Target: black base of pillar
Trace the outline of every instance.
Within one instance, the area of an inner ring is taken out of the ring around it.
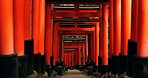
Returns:
[[[108,65],[101,65],[101,75],[103,75],[107,73],[108,71]]]
[[[109,58],[108,61],[108,72],[111,72],[112,70],[112,58]]]
[[[38,54],[34,54],[34,69],[37,73],[41,73],[41,54],[39,52]]]
[[[63,70],[62,66],[57,66],[57,75],[63,75]]]
[[[120,70],[119,68],[119,74],[123,74],[123,73],[127,72],[127,56],[122,54],[120,54],[119,57],[120,57],[119,66]]]
[[[84,71],[85,67],[85,65],[82,65],[82,71]]]
[[[143,57],[134,56],[133,67],[133,78],[148,78],[148,57],[145,58]]]
[[[94,66],[94,72],[98,72],[98,70],[99,66]]]
[[[98,65],[101,66],[102,62],[102,57],[98,56]]]
[[[55,70],[56,72],[56,69],[57,71],[56,66],[52,65],[54,66],[51,66],[53,70]]]
[[[0,77],[3,78],[18,78],[18,68],[17,55],[15,52],[14,54],[8,55],[0,55]]]
[[[23,55],[25,56],[18,56],[18,71],[19,75],[18,73],[19,78],[27,78],[27,55]]]
[[[72,70],[74,69],[74,66],[71,66]]]
[[[58,75],[63,75],[64,67],[64,65],[62,61],[56,61],[56,70]],[[70,67],[69,66],[69,68],[70,68]]]
[[[87,74],[89,75],[93,75],[94,71],[94,67],[92,66],[88,66],[88,70]]]
[[[85,64],[86,64],[85,67],[87,71],[88,69],[89,61],[86,61]]]
[[[79,68],[79,65],[76,65],[74,66],[76,70],[77,69]]]
[[[119,73],[119,68],[120,70],[119,65],[119,58],[121,57],[114,55],[112,55],[112,74],[117,75],[115,74]]]
[[[98,56],[98,67],[101,67],[102,61],[102,57]],[[101,70],[102,69],[98,68],[98,72],[101,72]]]
[[[82,70],[82,65],[79,65],[79,70],[82,71],[83,69]]]
[[[41,55],[41,74],[44,74],[45,72],[45,61],[46,55]]]
[[[68,71],[68,66],[65,66],[65,71]]]
[[[134,55],[138,54],[137,53],[137,42],[135,41],[129,40],[128,43],[128,66],[127,75],[131,77],[132,77],[133,69],[133,61]]]
[[[30,75],[34,73],[34,57],[33,46],[34,42],[33,44],[33,39],[29,40],[25,40],[25,53],[27,56],[27,75]]]
[[[50,60],[51,67],[53,67],[53,55],[52,57],[51,55]]]
[[[51,75],[53,71],[52,67],[50,66],[52,65],[47,65],[46,64],[45,69],[49,76],[51,76]]]

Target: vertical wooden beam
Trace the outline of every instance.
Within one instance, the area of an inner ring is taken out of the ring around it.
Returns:
[[[54,34],[53,47],[53,61],[54,63],[53,64],[55,65],[55,62],[58,61],[59,61],[59,57],[57,56],[59,56],[58,47],[59,46],[58,43],[58,30],[57,29],[58,23],[54,23]]]
[[[45,17],[46,21],[45,32],[45,47],[46,61],[46,65],[50,65],[50,57],[54,54],[52,53],[53,49],[53,19],[51,15],[52,5],[48,3],[46,5],[46,19]]]
[[[0,55],[5,55],[14,54],[14,49],[13,34],[13,0],[5,1],[7,0],[1,0],[0,3],[0,9],[1,7],[0,12]]]
[[[84,36],[86,37],[85,42],[86,46],[85,44],[86,48],[86,61],[88,61],[88,35]]]
[[[113,51],[114,47],[114,33],[113,20],[113,0],[110,0],[109,3],[109,57],[112,58],[112,56],[114,49]]]
[[[92,40],[93,39],[92,43],[93,41],[92,45],[93,43],[93,62],[96,62],[96,46],[95,48],[96,44],[96,36],[95,38],[96,34],[94,30],[92,37],[93,36]]]
[[[82,55],[83,65],[85,65],[85,44],[83,40],[82,45]]]
[[[114,9],[113,7],[114,13],[114,18],[113,16],[114,22],[114,55],[120,56],[119,55],[119,54],[121,51],[121,0],[114,0],[114,4],[113,2],[114,6],[113,5]]]
[[[100,26],[99,24],[100,28],[100,43],[99,48],[100,46],[100,51],[99,56],[102,57],[102,34],[103,36],[102,31],[102,17],[100,17]]]
[[[102,47],[102,64],[104,65],[108,65],[108,5],[107,4],[103,4],[103,10],[102,15],[103,13],[102,18],[102,35],[103,33],[102,40],[102,44],[103,42]]]
[[[25,40],[29,40],[32,39],[32,35],[31,28],[32,24],[31,26],[31,20],[32,6],[32,0],[25,0],[25,16],[24,20],[25,18],[24,22],[24,26],[25,24],[24,29],[24,36]]]
[[[132,0],[132,7],[131,20],[131,40],[136,41],[137,41],[138,31],[138,0]]]
[[[17,52],[18,57],[19,56],[23,56],[24,54],[24,24],[25,10],[25,3],[24,2],[26,1],[22,0],[21,1],[19,0],[14,0],[14,51]]]
[[[39,10],[39,52],[42,54],[40,55],[44,55],[44,46],[45,40],[44,42],[45,38],[45,0],[40,0],[39,4],[40,3],[39,7],[40,5]]]
[[[121,33],[121,52],[123,55],[127,55],[128,49],[128,40],[130,39],[131,35],[130,36],[131,24],[131,0],[121,0],[121,13],[122,11],[121,16],[121,20],[122,18],[121,23],[121,30],[122,28]]]
[[[33,36],[34,42],[34,54],[38,54],[39,52],[39,0],[33,0],[33,13],[32,24],[33,28],[32,26],[33,35],[32,33]]]
[[[139,8],[138,13],[139,11],[138,16],[139,20],[138,21],[138,33],[137,48],[137,56],[144,57],[148,57],[148,30],[147,32],[148,26],[148,21],[147,23],[148,17],[148,9],[147,11],[148,5],[147,6],[148,0],[139,0]]]
[[[95,31],[96,35],[96,47],[95,45],[96,49],[96,55],[95,53],[96,57],[95,55],[96,59],[96,66],[98,66],[98,62],[99,50],[99,23],[96,23],[96,33]]]
[[[78,51],[78,65],[81,65],[81,46],[79,46]]]

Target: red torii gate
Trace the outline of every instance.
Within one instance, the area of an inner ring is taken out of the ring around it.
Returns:
[[[75,46],[64,46],[64,49],[77,49],[75,50],[75,56],[77,61],[76,64],[80,65],[81,66],[82,64],[81,64],[81,48],[82,48],[82,45],[80,46],[80,45],[77,45],[77,46],[75,45]],[[83,61],[84,63],[83,64],[85,65],[85,58],[83,59],[84,61]],[[86,54],[84,52],[82,52],[83,54]],[[85,57],[85,55],[83,55],[82,57]],[[78,62],[78,63],[77,62]]]
[[[44,12],[46,12],[42,10],[44,9],[40,9],[41,11],[38,10],[37,7],[40,6],[44,8],[46,7],[43,7],[45,2],[39,2],[39,0],[33,0],[33,9],[34,7],[33,12],[33,39],[35,40],[34,47],[35,45],[34,49],[35,48],[34,54],[42,53],[40,54],[43,55],[44,55],[44,42],[43,40],[45,39],[42,39],[44,35],[44,24],[39,26],[40,25],[35,23],[39,23],[39,17],[41,20],[42,16],[42,13],[40,13],[41,15],[41,16],[40,18],[39,12]],[[53,21],[52,10],[51,12],[52,8],[51,3],[50,4],[47,0],[47,6],[46,23],[45,40],[45,54],[47,55],[46,60],[46,65],[49,65],[50,64],[50,60],[49,57],[52,56],[52,51],[54,51],[52,45],[51,46],[52,42],[53,34],[52,35],[53,31]],[[87,17],[91,16],[96,17],[102,17],[98,15],[102,13],[98,13],[100,12],[98,10],[97,13],[93,13],[92,11],[86,12],[78,11],[78,6],[79,5],[75,6],[76,7],[75,11],[77,11],[75,15],[71,17],[82,17],[80,16]],[[0,37],[2,38],[2,42],[5,38],[7,41],[7,38],[11,39],[13,40],[12,34],[8,34],[7,31],[8,30],[13,31],[12,27],[14,26],[11,25],[10,29],[5,28],[5,27],[2,27],[3,25],[4,26],[3,23],[0,29],[5,32],[5,30],[2,29],[6,29],[6,32],[6,33],[2,35],[10,36],[10,38],[9,37]],[[1,51],[1,54],[7,55],[12,54],[15,52],[13,51],[12,51],[13,46],[11,45],[11,49],[10,52],[6,52],[5,49]],[[73,3],[77,4],[77,3],[79,4],[81,3],[88,4],[86,3],[91,4],[95,4],[97,3],[95,2],[67,2],[69,3]],[[11,19],[13,14],[12,14],[12,10],[13,10],[11,7],[10,12],[11,14],[8,14],[10,19]],[[97,4],[108,4],[108,2],[98,2]],[[14,5],[12,4],[13,0],[11,0],[9,5],[10,6]],[[2,1],[2,7],[6,5],[3,5],[3,3],[8,4],[4,2],[6,1]],[[36,34],[35,31],[39,32],[40,30],[40,35]],[[10,44],[12,44],[14,43],[10,40]],[[7,42],[4,42],[1,44],[7,44]],[[30,26],[26,26],[28,27],[29,30],[30,28]],[[42,44],[40,45],[39,46],[38,48],[38,43],[39,44]],[[40,24],[44,22],[45,23],[44,21],[40,23]],[[79,29],[77,30],[81,30],[83,29]],[[5,12],[4,10],[3,14]],[[13,21],[11,20],[10,20],[11,22]],[[23,51],[22,54],[24,54]],[[54,2],[57,3],[59,2]],[[2,10],[1,13],[3,10],[2,8]],[[64,15],[66,14],[61,14]],[[40,29],[38,28],[41,27]],[[97,53],[96,55],[98,56]],[[93,59],[96,60],[98,59]],[[65,3],[64,1],[63,3]],[[1,18],[3,18],[2,16]],[[36,22],[35,20],[36,18]],[[93,30],[95,30],[94,28]],[[95,39],[94,37],[93,39]],[[9,48],[8,46],[7,48]],[[7,13],[7,10],[6,11]],[[44,18],[44,15],[43,16]],[[5,25],[5,22],[4,23]],[[21,45],[22,47],[22,44]]]
[[[72,40],[72,42],[65,42],[64,45],[64,49],[67,48],[73,48],[71,47],[76,48],[80,48],[78,47],[79,45],[82,49],[82,60],[83,60],[82,64],[84,67],[85,63],[85,59],[87,61],[85,58],[85,53],[86,43],[85,45],[86,41],[83,40],[82,42],[73,42],[76,40]],[[89,51],[87,51],[86,54],[89,54],[87,52]],[[67,41],[67,40],[66,39],[66,41]],[[81,41],[81,40],[80,39],[80,41]],[[87,58],[87,55],[86,56]],[[80,60],[80,59],[79,58],[79,60]]]
[[[73,12],[65,11],[66,10],[63,11],[53,10],[53,5],[51,4],[58,4],[58,2],[59,1],[47,1],[47,14],[45,15],[49,18],[46,18],[47,22],[46,20],[46,25],[49,26],[45,29],[47,30],[46,33],[46,40],[50,40],[50,42],[46,41],[49,42],[45,45],[49,46],[51,45],[47,45],[52,43],[52,37],[51,39],[53,30],[51,29],[53,29],[52,25],[53,21],[52,23],[54,17],[91,17],[89,16],[94,17],[102,17],[102,11],[100,10],[101,11],[98,10],[94,12],[93,10],[93,12],[88,10],[87,11],[83,11],[83,12],[77,8],[80,6],[77,4],[84,3],[85,4],[108,4],[108,1],[105,2],[103,1],[98,2],[97,0],[97,3],[95,1],[93,2],[89,1],[87,2],[83,1],[85,2],[68,2],[60,1],[59,3],[72,3],[76,4],[74,11],[75,12],[71,11]],[[47,55],[48,57],[48,52],[49,54],[49,57],[53,54],[50,53],[49,52],[50,50],[50,52],[53,50],[51,48],[47,48],[45,50],[46,54],[47,53]],[[50,64],[49,60],[51,59],[48,58],[48,64]],[[47,33],[50,33],[51,36],[48,36]],[[46,50],[47,49],[49,50],[47,50],[48,51],[46,53]],[[67,16],[64,16],[65,15]]]
[[[54,49],[55,52],[52,53],[56,53],[56,57],[59,57],[54,61],[58,61],[60,58],[59,59],[60,55],[61,54],[57,54],[56,51],[57,49],[57,53],[58,51],[59,53],[58,49],[59,50],[57,47],[58,41],[57,43],[57,39],[59,41],[61,40],[59,39],[59,40],[56,38],[57,36],[58,31],[69,31],[65,33],[69,33],[70,31],[74,31],[74,34],[76,34],[78,30],[80,32],[81,31],[85,33],[86,32],[88,32],[93,31],[92,35],[92,39],[91,39],[93,43],[92,44],[93,46],[95,46],[95,42],[95,41],[100,39],[98,37],[100,36],[98,36],[96,40],[95,37],[95,36],[100,34],[98,33],[100,32],[94,32],[96,31],[95,26],[96,27],[100,27],[99,26],[98,22],[59,22],[54,24],[56,25],[53,27],[55,27],[54,30],[55,31],[54,36],[54,40],[55,42],[53,46],[55,48],[57,48],[55,51]],[[93,23],[95,27],[93,27],[91,28],[77,28],[77,23]],[[60,23],[75,23],[75,27],[73,28],[62,28],[57,25]],[[100,55],[98,55],[99,51],[98,50],[97,54],[95,54],[95,49],[95,47],[92,48],[94,48],[94,49],[91,50],[94,50],[91,55],[93,55],[93,59],[94,57],[93,61],[96,62],[96,66],[98,64],[97,61],[94,60],[99,60],[97,58],[99,57],[96,57]],[[100,50],[98,48],[99,48],[99,43],[98,43],[96,47],[97,47],[98,45],[98,47],[97,49]],[[62,38],[59,36],[58,38]],[[94,34],[97,33],[96,35]],[[82,34],[81,32],[80,34]],[[93,39],[95,40],[92,40]]]
[[[64,52],[64,58],[66,59],[64,61],[65,61],[65,65],[70,67],[70,66],[74,66],[74,54],[75,54],[73,50],[72,51],[66,51]],[[71,60],[70,60],[70,57],[71,57]],[[70,62],[70,61],[72,61]],[[72,62],[72,64],[71,63]],[[68,57],[68,58],[67,58]]]

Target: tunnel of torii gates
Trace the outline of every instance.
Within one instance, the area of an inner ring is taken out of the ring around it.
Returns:
[[[74,67],[74,65],[81,65],[79,66],[84,65],[85,65],[85,49],[86,44],[85,44],[84,40],[81,42],[73,42],[75,41],[69,42],[65,42],[64,45],[64,50],[65,48],[64,55],[64,61],[65,65],[70,67],[70,66]],[[87,58],[89,56],[87,55],[86,55]],[[82,58],[81,55],[81,53],[82,54]],[[81,52],[82,50],[82,53]]]
[[[0,0],[0,73],[0,77],[5,78],[25,78],[29,75],[33,74],[33,69],[38,73],[42,73],[48,72],[49,76],[53,69],[54,70],[61,74],[60,70],[64,70],[65,66],[63,62],[70,54],[74,53],[76,58],[75,64],[82,66],[87,66],[88,71],[91,72],[90,70],[91,68],[96,69],[102,74],[112,71],[112,74],[122,74],[126,72],[128,76],[135,78],[148,78],[148,31],[147,32],[148,26],[148,9],[148,0],[92,0],[94,1],[86,0],[77,1],[73,0],[26,0]],[[81,43],[76,46],[72,45],[66,45],[63,37],[67,35],[73,35],[77,36],[81,35],[85,35],[88,40]],[[61,8],[57,9],[53,8],[55,4],[74,4],[74,7],[72,7],[72,10],[66,10]],[[83,6],[80,10],[79,4],[95,4],[99,5],[99,9],[83,9]],[[64,48],[70,48],[73,47],[79,47],[70,52],[68,51],[64,51]],[[82,50],[82,57],[83,63],[81,63],[81,57],[80,48],[82,48],[86,47],[84,52]],[[66,24],[74,24],[71,26],[67,28]],[[109,30],[108,28],[108,16],[109,17]],[[88,61],[87,65],[84,61]],[[110,46],[108,48],[108,41]],[[89,57],[85,59],[84,56]],[[109,41],[108,39],[108,34],[109,36]],[[72,19],[68,18],[72,17]],[[65,64],[67,65],[67,61]],[[85,25],[78,25],[83,24]],[[93,25],[86,25],[91,24]]]

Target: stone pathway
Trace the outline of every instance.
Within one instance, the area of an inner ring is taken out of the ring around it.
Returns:
[[[66,72],[65,73],[63,76],[54,77],[57,78],[95,78],[92,76],[87,76],[87,74],[82,71],[76,70],[69,70]]]

